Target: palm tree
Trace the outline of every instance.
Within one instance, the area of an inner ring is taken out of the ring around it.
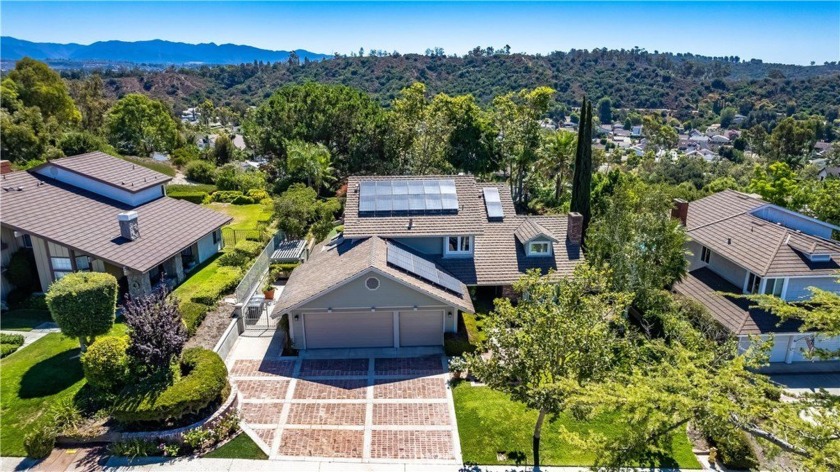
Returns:
[[[576,138],[575,133],[559,130],[548,135],[543,146],[542,158],[539,165],[549,178],[554,181],[555,190],[554,195],[555,200],[559,202],[564,186],[564,179],[569,174],[574,156],[576,147]]]
[[[335,170],[332,166],[331,154],[324,144],[316,144],[299,141],[292,141],[287,144],[287,165],[290,172],[298,172],[306,177],[308,186],[313,186],[319,196],[322,184],[335,180],[334,174]]]

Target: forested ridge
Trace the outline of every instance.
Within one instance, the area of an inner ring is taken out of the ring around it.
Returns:
[[[514,54],[478,48],[463,57],[446,56],[433,52],[427,55],[373,52],[373,56],[339,56],[320,62],[301,61],[294,57],[283,63],[251,63],[234,66],[169,69],[157,72],[137,71],[104,72],[106,90],[116,98],[134,91],[169,101],[177,111],[209,98],[218,105],[256,105],[282,85],[309,81],[347,85],[369,93],[382,104],[390,104],[401,90],[415,82],[425,83],[430,93],[471,94],[481,103],[488,103],[493,97],[521,89],[548,86],[557,90],[557,103],[570,107],[578,107],[582,96],[610,97],[617,108],[672,109],[682,121],[691,115],[723,104],[736,107],[745,114],[758,105],[787,113],[802,112],[826,115],[840,104],[840,67],[837,63],[809,66],[766,64],[756,60],[744,61],[735,56],[714,58],[684,54],[649,53],[643,50],[575,50],[544,55]],[[81,76],[81,72],[65,72],[65,77],[72,80]]]

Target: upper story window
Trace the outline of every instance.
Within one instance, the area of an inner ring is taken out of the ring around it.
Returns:
[[[446,256],[467,256],[473,254],[473,243],[472,236],[450,236],[444,239],[444,252]]]
[[[708,264],[710,260],[710,257],[711,253],[710,249],[704,246],[703,245],[701,252],[701,258],[702,262]]]
[[[781,297],[783,287],[784,283],[784,279],[780,278],[773,278],[769,279],[766,279],[765,288],[763,293],[769,295],[773,295],[779,297]]]
[[[538,241],[536,242],[530,242],[528,245],[528,256],[547,256],[551,255],[551,243],[544,241]]]

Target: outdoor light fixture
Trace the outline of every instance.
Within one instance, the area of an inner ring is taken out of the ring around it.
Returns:
[[[375,307],[371,307],[371,312],[375,312],[376,310],[376,308]]]
[[[329,312],[327,313],[332,313],[332,308],[330,307],[328,307],[327,311]]]
[[[413,305],[413,310],[416,311],[418,310],[416,309],[418,309],[416,305],[414,307]]]
[[[452,312],[448,312],[447,317],[451,319],[452,317]]]
[[[294,316],[294,320],[296,320],[296,321],[300,319],[300,315],[299,314],[295,314]]]

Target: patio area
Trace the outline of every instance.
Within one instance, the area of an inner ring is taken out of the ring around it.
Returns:
[[[232,382],[240,392],[242,423],[254,439],[273,460],[298,461],[340,460],[350,462],[401,462],[419,464],[462,464],[452,396],[447,380],[446,359],[437,348],[365,350],[325,350],[304,352],[300,357],[281,357],[282,343],[278,336],[240,337],[227,360]]]

